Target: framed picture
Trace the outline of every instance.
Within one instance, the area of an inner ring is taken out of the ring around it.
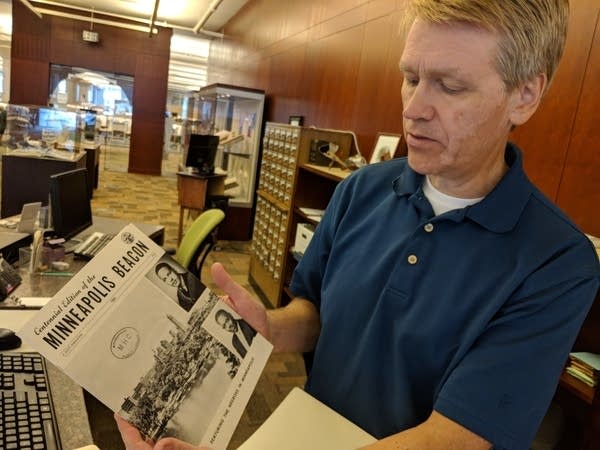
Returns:
[[[370,161],[370,164],[391,159],[393,158],[403,136],[399,134],[382,133],[378,133]]]
[[[289,124],[291,125],[298,126],[302,126],[303,124],[303,116],[289,116]]]

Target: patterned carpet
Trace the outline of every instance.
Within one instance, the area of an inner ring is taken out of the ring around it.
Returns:
[[[115,217],[132,221],[161,224],[165,226],[165,247],[175,248],[176,244],[179,209],[177,202],[177,190],[175,173],[165,176],[151,176],[127,173],[103,169],[101,164],[98,189],[94,191],[92,202],[93,213],[100,216]],[[235,449],[261,424],[294,386],[303,386],[305,379],[305,372],[301,357],[297,354],[273,354],[270,359],[263,373],[228,448]],[[210,265],[215,261],[220,261],[233,277],[249,291],[254,292],[248,281],[248,275],[250,255],[249,250],[250,242],[228,241],[219,241],[218,245],[207,258],[203,268],[202,279],[209,287],[216,289],[211,281],[209,271]],[[101,450],[116,450],[123,448],[115,428],[111,413],[94,399],[88,397],[90,419],[94,424],[94,439]],[[192,218],[186,217],[185,225],[191,223]]]

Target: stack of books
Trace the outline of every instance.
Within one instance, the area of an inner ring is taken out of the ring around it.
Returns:
[[[575,352],[569,354],[569,360],[566,371],[573,376],[590,386],[595,387],[598,383],[600,379],[600,354],[596,354],[587,352]]]

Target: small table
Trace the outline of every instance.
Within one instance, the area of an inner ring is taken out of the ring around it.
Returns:
[[[183,224],[184,209],[202,211],[205,207],[207,197],[214,195],[224,195],[224,189],[226,174],[202,175],[184,172],[177,172],[178,188],[178,202],[180,207],[178,231],[177,244],[181,243]]]

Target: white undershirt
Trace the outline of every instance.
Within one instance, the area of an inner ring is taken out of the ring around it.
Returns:
[[[477,203],[485,197],[473,198],[460,198],[447,195],[441,192],[434,187],[426,175],[423,185],[423,193],[429,201],[432,206],[435,215],[439,215],[451,210],[464,208],[465,207]]]

